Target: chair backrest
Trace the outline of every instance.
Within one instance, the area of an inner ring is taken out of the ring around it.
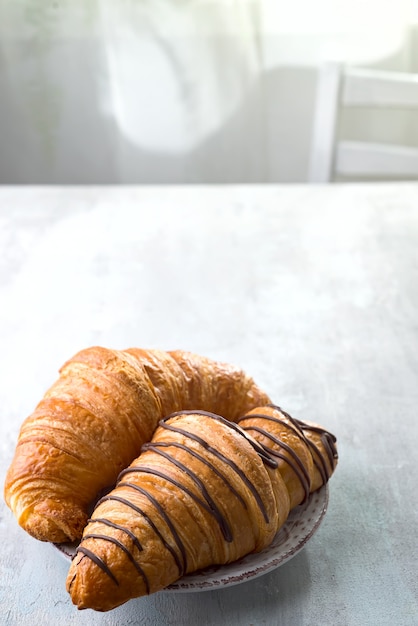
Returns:
[[[339,176],[345,176],[351,179],[395,179],[399,178],[418,179],[418,148],[388,144],[383,144],[354,141],[338,140],[338,124],[342,110],[348,107],[369,107],[379,109],[414,109],[417,113],[416,127],[418,130],[418,74],[349,68],[337,63],[330,63],[324,65],[319,71],[309,175],[309,182],[330,182]]]

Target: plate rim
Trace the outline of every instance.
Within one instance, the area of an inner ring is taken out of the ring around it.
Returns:
[[[313,497],[322,497],[319,503],[320,509],[312,525],[307,533],[300,537],[297,543],[290,548],[281,556],[266,560],[264,564],[251,568],[242,571],[241,575],[227,576],[220,577],[209,582],[204,580],[198,581],[187,582],[187,577],[204,576],[204,571],[212,569],[207,567],[201,574],[197,572],[184,576],[161,591],[168,593],[181,593],[203,591],[211,591],[222,588],[226,588],[254,580],[259,577],[269,573],[288,562],[302,550],[319,528],[327,511],[329,502],[329,491],[328,484],[327,484],[309,495],[308,501],[311,501]],[[249,554],[227,565],[221,565],[217,567],[216,571],[235,566],[242,561],[247,561],[256,560],[264,553],[267,557],[275,545],[275,540],[279,534],[285,530],[287,525],[291,522],[297,511],[298,507],[290,512],[290,514],[288,518],[276,535],[271,544],[260,553],[255,553]]]
[[[269,546],[257,553],[251,553],[231,563],[217,566],[215,565],[184,576],[163,589],[158,593],[184,593],[208,591],[229,587],[253,580],[274,570],[286,563],[303,549],[319,528],[327,511],[329,502],[329,487],[327,483],[320,488],[310,494],[306,503],[294,508],[290,513],[286,521],[279,530]],[[306,533],[302,533],[296,543],[290,545],[284,553],[272,556],[280,546],[275,543],[280,534],[288,533],[285,542],[291,538],[295,520],[302,519],[314,497],[318,500],[315,511],[315,516]],[[53,543],[52,546],[68,561],[72,560],[74,551],[79,542],[71,543]],[[241,561],[243,564],[242,572],[239,570]],[[302,516],[297,518],[298,512]],[[301,506],[304,508],[301,514]],[[286,529],[290,525],[290,530]],[[232,571],[228,575],[228,570]]]

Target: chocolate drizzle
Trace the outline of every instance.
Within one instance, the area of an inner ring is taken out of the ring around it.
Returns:
[[[199,498],[195,493],[179,482],[163,472],[144,466],[132,467],[125,472],[140,472],[155,475],[171,483],[184,492],[216,519],[220,527],[225,540],[232,543],[233,537],[232,532],[226,520],[207,491],[206,487],[198,477],[185,466],[157,448],[157,452],[172,462],[189,476],[196,484],[203,495],[203,499]]]
[[[255,440],[247,436],[246,432],[235,423],[228,420],[219,415],[207,411],[199,410],[186,410],[172,413],[164,419],[160,421],[159,425],[175,432],[180,432],[199,442],[203,447],[212,452],[217,451],[202,439],[185,431],[179,429],[177,430],[173,427],[166,424],[168,420],[176,416],[189,414],[192,415],[203,415],[219,421],[237,432],[247,440],[258,454],[265,464],[275,469],[278,467],[278,463],[267,454],[262,446]]]
[[[277,461],[268,456],[260,444],[251,438],[240,428],[236,424],[229,422],[223,418],[214,414],[203,411],[185,411],[172,414],[160,422],[160,426],[166,429],[180,434],[198,443],[217,458],[232,468],[240,477],[253,494],[266,522],[268,523],[268,515],[261,497],[256,488],[243,471],[231,460],[221,453],[202,438],[195,434],[180,428],[167,424],[167,420],[174,416],[188,414],[201,414],[221,422],[232,428],[250,442],[261,458],[272,467],[277,468]]]
[[[174,525],[162,506],[147,490],[138,485],[127,482],[120,482],[119,486],[129,487],[140,493],[150,500],[165,521],[170,530],[182,556],[182,565],[180,562],[176,553],[168,542],[166,542],[160,533],[158,533],[166,548],[172,553],[181,574],[184,574],[187,568],[187,556],[185,548],[178,533]],[[153,524],[153,529],[156,530],[156,528]]]
[[[279,466],[278,459],[288,463],[298,478],[304,490],[305,499],[309,496],[311,484],[309,474],[301,459],[288,444],[258,425],[245,427],[238,424],[245,420],[258,417],[281,425],[293,431],[311,451],[313,461],[320,474],[324,485],[329,478],[337,460],[336,438],[327,431],[317,426],[312,426],[293,418],[277,406],[268,405],[284,417],[260,413],[253,413],[243,416],[237,423],[233,423],[218,415],[209,412],[193,410],[174,412],[159,422],[159,426],[167,431],[179,435],[196,443],[217,460],[231,468],[240,478],[252,494],[266,522],[270,521],[261,495],[242,469],[203,438],[169,422],[174,417],[187,414],[207,416],[224,424],[242,436],[254,449],[265,465],[276,470]],[[188,496],[216,520],[225,540],[229,542],[233,542],[233,533],[227,520],[209,493],[202,479],[184,463],[175,456],[175,450],[182,450],[210,469],[226,486],[243,507],[247,508],[245,500],[221,470],[222,465],[213,463],[194,448],[174,440],[161,442],[148,442],[142,447],[141,452],[151,451],[173,465],[194,484],[199,495],[189,487],[173,477],[167,472],[145,465],[131,466],[121,472],[117,481],[116,488],[132,489],[146,498],[155,509],[170,531],[175,547],[167,540],[154,522],[149,513],[126,498],[112,492],[101,498],[95,507],[106,501],[116,501],[130,508],[146,521],[173,558],[181,577],[187,570],[187,551],[174,524],[159,501],[144,487],[125,479],[128,475],[137,473],[150,475],[172,484]],[[111,542],[126,554],[144,581],[147,593],[150,592],[149,580],[134,555],[133,548],[140,552],[144,549],[133,531],[105,518],[93,518],[88,521],[92,523],[100,523],[124,534],[132,543],[132,549],[119,539],[104,534],[92,532],[84,535],[82,541],[89,539]],[[106,563],[93,552],[80,544],[77,551],[93,561],[96,565],[118,585],[118,581]],[[311,431],[319,434],[326,454],[326,459],[320,449],[305,435],[305,431]],[[272,447],[260,443],[247,433],[251,430],[263,435],[272,442]]]
[[[241,503],[244,508],[247,508],[247,504],[241,495],[217,468],[204,457],[192,449],[183,444],[176,442],[158,442],[156,443],[147,443],[142,446],[142,450],[152,450],[158,453],[158,448],[165,448],[172,447],[180,449],[186,452],[210,468],[224,483]]]
[[[324,484],[328,481],[335,466],[338,456],[335,444],[336,440],[335,436],[321,427],[308,424],[292,417],[285,411],[278,406],[272,404],[268,406],[284,416],[286,419],[263,413],[252,413],[245,415],[238,420],[238,424],[252,418],[259,418],[279,424],[294,432],[310,450],[313,462],[321,476],[322,484]],[[310,494],[310,478],[307,470],[299,457],[292,448],[266,430],[260,427],[253,425],[249,427],[241,426],[245,430],[251,430],[259,433],[271,440],[273,444],[286,451],[288,455],[283,454],[267,446],[263,446],[268,453],[282,459],[289,465],[297,476],[305,493],[304,502]],[[316,444],[306,436],[305,432],[310,431],[319,434],[328,460],[328,464],[323,454]]]
[[[117,495],[110,494],[98,501],[97,506],[98,506],[103,502],[108,500],[117,501],[131,508],[148,522],[151,527],[166,548],[172,555],[176,563],[178,568],[181,576],[184,572],[184,567],[181,563],[176,552],[172,547],[165,539],[153,521],[150,517],[144,510],[130,502],[130,501]],[[159,511],[163,510],[160,504],[158,507]],[[151,497],[152,498],[151,494],[147,494]]]
[[[308,425],[302,422],[298,422],[303,430],[309,430],[318,433],[320,436],[323,447],[327,455],[329,464],[333,470],[335,466],[335,462],[338,458],[337,450],[335,445],[336,441],[335,436],[318,426]],[[318,448],[310,439],[308,442],[310,447],[314,452],[313,459],[321,474],[324,483],[328,481],[331,475],[324,457]],[[322,472],[316,461],[316,457],[320,458],[320,463],[322,468]]]
[[[87,523],[99,522],[115,529],[120,530],[125,533],[131,538],[133,543],[139,551],[144,550],[135,534],[131,531],[123,526],[115,523],[111,521],[104,518],[96,518],[94,519],[90,518]]]
[[[109,536],[96,533],[89,533],[83,536],[83,540],[92,539],[97,539],[110,542],[112,543],[122,550],[127,556],[143,579],[146,587],[147,594],[149,594],[150,588],[148,579],[143,570],[135,559],[133,555],[129,550],[122,542],[115,538]],[[115,581],[117,579],[114,577]]]
[[[310,477],[308,472],[302,462],[299,456],[295,453],[293,449],[284,442],[274,436],[264,429],[256,426],[251,426],[251,430],[259,433],[271,440],[273,444],[274,444],[286,451],[291,456],[288,456],[274,449],[265,446],[266,451],[289,464],[301,483],[304,491],[304,500],[305,502],[310,493]]]
[[[119,582],[118,581],[110,569],[103,560],[99,557],[93,552],[86,548],[80,545],[77,549],[76,554],[81,553],[89,558],[105,573],[112,579],[115,584],[119,586]]]

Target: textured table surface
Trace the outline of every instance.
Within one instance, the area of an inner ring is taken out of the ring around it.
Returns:
[[[418,500],[416,496],[418,428],[418,186],[413,184],[344,186],[104,188],[0,188],[0,477],[2,482],[11,459],[21,421],[28,415],[53,381],[61,364],[79,349],[95,344],[118,348],[133,346],[190,350],[243,367],[284,408],[298,418],[317,420],[338,436],[340,463],[330,483],[329,509],[319,529],[301,552],[275,571],[240,585],[214,591],[175,594],[163,592],[133,601],[107,614],[75,610],[65,590],[67,563],[50,545],[35,541],[19,528],[6,505],[0,502],[0,623],[10,625],[219,625],[409,625],[418,624]]]

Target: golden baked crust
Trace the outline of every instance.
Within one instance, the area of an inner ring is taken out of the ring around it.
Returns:
[[[79,539],[88,517],[89,506],[100,491],[113,485],[119,472],[137,456],[143,443],[149,441],[160,419],[171,412],[183,409],[202,409],[219,413],[232,420],[253,407],[269,401],[267,396],[241,369],[186,352],[131,349],[120,351],[99,347],[93,347],[81,351],[62,366],[59,378],[46,393],[34,411],[22,425],[14,457],[6,477],[4,492],[5,499],[21,526],[37,539],[58,542]]]

